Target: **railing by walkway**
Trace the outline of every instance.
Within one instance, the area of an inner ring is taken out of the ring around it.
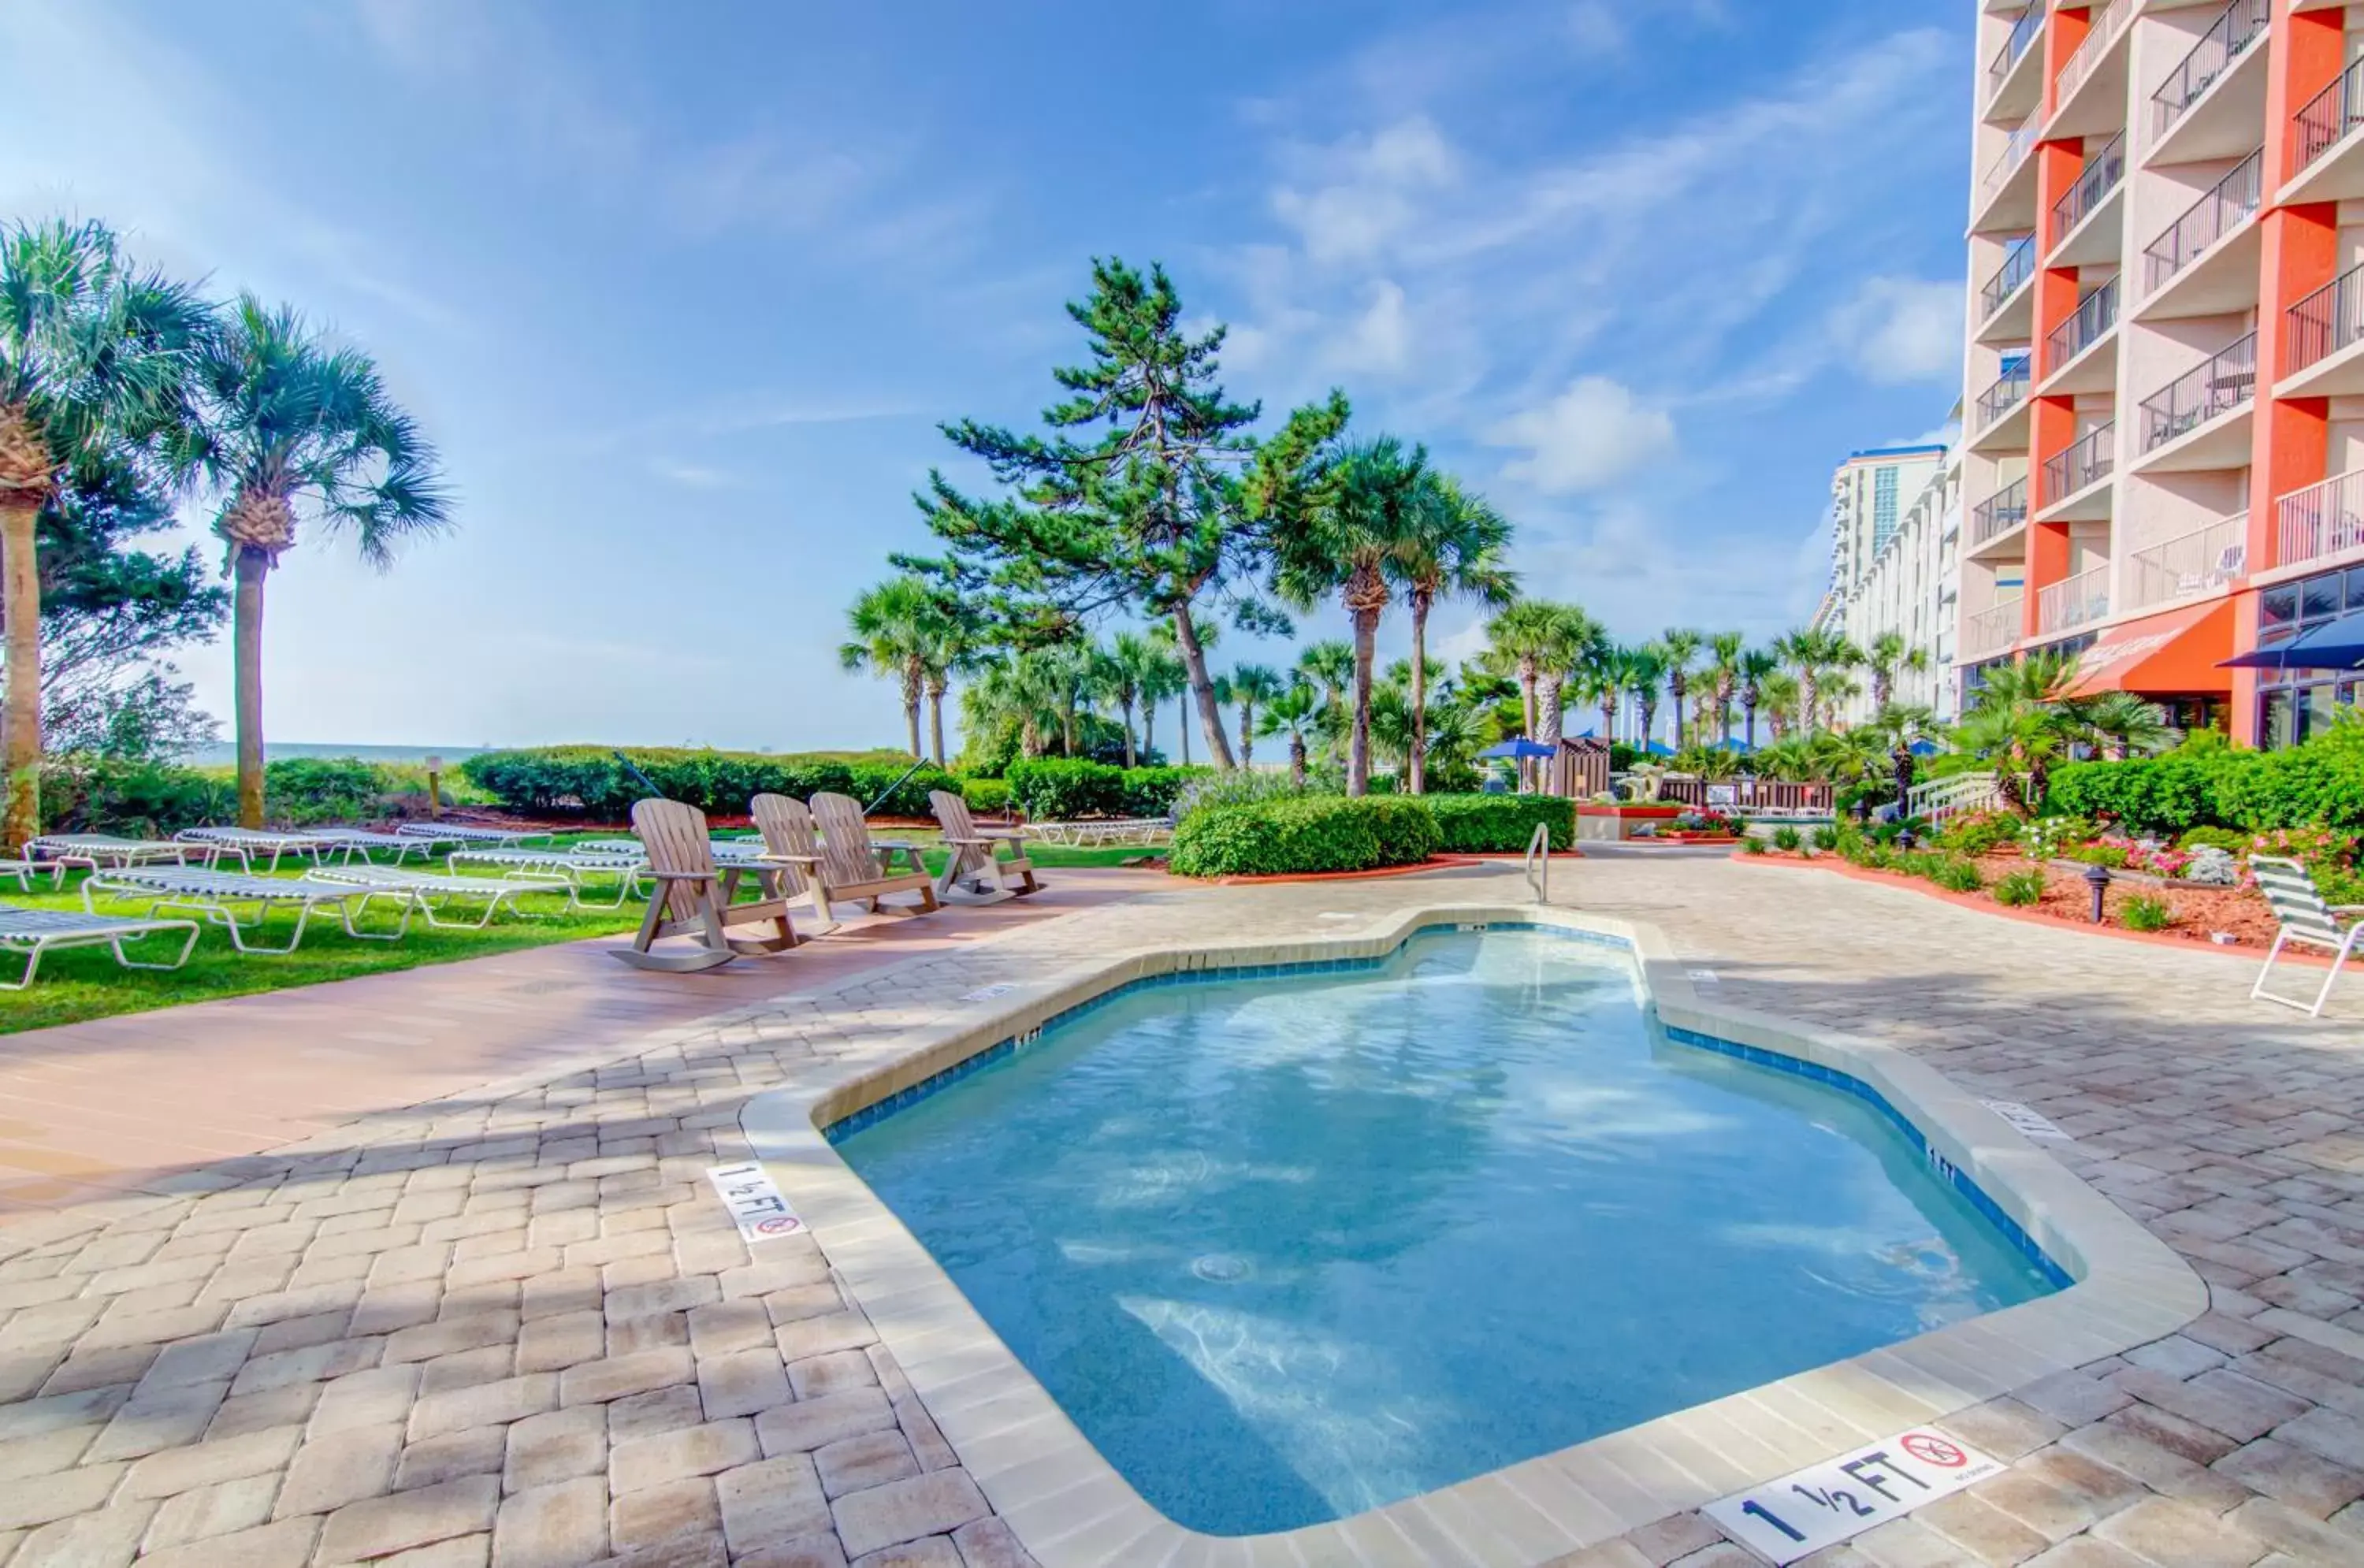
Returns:
[[[2364,470],[2349,472],[2280,498],[2274,567],[2298,566],[2364,548]]]
[[[1934,826],[1941,826],[1949,818],[1965,813],[1995,809],[2002,803],[1996,775],[1991,772],[1956,774],[1914,786],[1906,795],[1903,809],[1905,817],[1925,818]]]
[[[2130,560],[2130,608],[2159,604],[2224,588],[2243,575],[2246,562],[2247,514],[2236,514],[2135,553]]]
[[[2035,144],[2041,117],[2040,109],[2011,132],[2001,152],[1980,177],[1980,201],[1990,200],[2017,170]]]
[[[2054,99],[2056,105],[2066,104],[2097,67],[2101,60],[2124,31],[2135,7],[2133,0],[2111,0],[2090,12],[2088,34],[2057,74]]]
[[[1777,781],[1745,776],[1713,783],[1701,779],[1665,777],[1659,781],[1658,796],[1661,801],[1694,806],[1722,809],[1799,812],[1829,811],[1833,805],[1833,786],[1827,783]]]
[[[2364,121],[2364,60],[2358,60],[2297,113],[2293,171],[2303,171]]]
[[[2075,310],[2047,334],[2046,373],[2055,372],[2101,339],[2117,323],[2120,279],[2114,276],[2082,297]]]
[[[2024,602],[2014,597],[1965,617],[1961,638],[1961,653],[1967,659],[1977,659],[2002,651],[2020,639],[2024,619]]]
[[[1972,543],[1974,547],[1982,545],[2019,526],[2027,519],[2027,481],[2023,477],[1972,509]]]
[[[2155,292],[2202,252],[2259,209],[2262,200],[2262,147],[2228,172],[2146,249],[2146,292]]]
[[[1991,317],[2031,277],[2035,269],[2035,236],[2031,233],[2013,241],[2006,250],[2002,263],[1983,286],[1981,292],[1982,319]]]
[[[2048,507],[2111,473],[2114,465],[2114,420],[2098,426],[2067,448],[2046,459],[2042,505]]]
[[[2055,245],[2094,210],[2122,180],[2125,170],[2124,139],[2122,132],[2099,150],[2088,155],[2077,181],[2056,201],[2053,208]]]
[[[2364,338],[2364,265],[2351,270],[2288,308],[2287,360],[2281,373],[2290,374],[2306,368]]]
[[[1987,97],[1990,100],[2000,90],[2015,66],[2040,34],[2050,0],[2032,0],[2027,8],[2014,22],[2001,49],[1990,62],[1988,72]]]
[[[1977,400],[1979,428],[1983,429],[1997,423],[2024,400],[2030,385],[2030,373],[2026,361],[2023,358],[2006,370]]]
[[[2253,331],[2142,402],[2144,451],[2148,451],[2175,439],[2212,419],[2250,403],[2255,395],[2257,377],[2256,335]]]
[[[2109,573],[2106,565],[2094,568],[2039,589],[2037,607],[2037,636],[2046,637],[2102,619],[2109,614]]]
[[[2250,45],[2265,35],[2270,20],[2270,0],[2232,0],[2154,95],[2154,139],[2164,135]]]

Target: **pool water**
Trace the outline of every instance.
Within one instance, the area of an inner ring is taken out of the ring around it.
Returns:
[[[1035,1043],[842,1139],[838,1150],[944,1267],[984,1318],[1142,1496],[1181,1525],[1219,1535],[1288,1529],[1343,1518],[2049,1291],[2040,1267],[1942,1180],[1877,1107],[1828,1084],[1667,1040],[1650,1025],[1628,953],[1544,930],[1422,933],[1380,968],[1136,990],[1048,1031]]]

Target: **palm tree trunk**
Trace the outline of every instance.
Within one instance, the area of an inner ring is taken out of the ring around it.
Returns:
[[[931,734],[934,763],[940,768],[946,766],[946,759],[942,717],[942,701],[946,688],[941,683],[931,683],[928,693]]]
[[[1602,723],[1601,739],[1613,744],[1616,739],[1617,728],[1616,725],[1617,706],[1620,694],[1612,689],[1603,691],[1600,699],[1600,716]]]
[[[1800,696],[1799,707],[1804,731],[1811,735],[1817,727],[1818,697],[1816,675],[1811,666],[1801,666],[1799,674]]]
[[[921,717],[923,678],[919,670],[907,668],[902,684],[902,695],[906,713],[909,751],[916,761],[924,759],[925,753],[922,748]]]
[[[1301,732],[1291,730],[1289,743],[1290,766],[1292,787],[1301,791],[1305,786],[1306,777],[1306,745]]]
[[[1252,767],[1252,749],[1254,708],[1253,701],[1243,698],[1239,702],[1240,751],[1240,762],[1243,768]]]
[[[1551,673],[1539,678],[1537,697],[1538,732],[1533,738],[1539,743],[1556,749],[1564,730],[1564,676]],[[1537,759],[1539,774],[1544,772],[1543,759]]]
[[[1152,698],[1142,702],[1142,751],[1144,755],[1154,751],[1154,723],[1156,702]]]
[[[257,548],[239,546],[233,563],[234,724],[236,732],[238,808],[240,826],[260,828],[264,822],[264,741],[262,714],[262,642],[265,599],[265,580],[272,564],[269,555]]]
[[[1538,718],[1538,694],[1539,670],[1532,661],[1522,660],[1519,666],[1518,677],[1521,687],[1523,715],[1522,734],[1529,739],[1535,739]],[[1535,770],[1530,759],[1520,758],[1516,765],[1522,790],[1533,789]]]
[[[1355,653],[1353,704],[1347,787],[1349,796],[1360,796],[1368,794],[1370,752],[1369,733],[1372,673],[1378,612],[1375,609],[1355,611],[1353,617]]]
[[[1425,625],[1431,605],[1426,593],[1414,593],[1411,606],[1411,744],[1407,764],[1408,784],[1411,795],[1424,794],[1425,711]]]
[[[0,514],[0,606],[5,606],[6,676],[5,718],[0,718],[0,732],[5,732],[6,807],[0,821],[0,842],[17,849],[39,833],[39,773],[41,762],[39,614],[40,603],[36,537],[39,504],[38,495],[16,495]]]
[[[1186,707],[1177,713],[1177,726],[1179,736],[1179,751],[1182,767],[1188,768],[1192,765],[1189,745],[1189,730],[1188,711]]]
[[[1134,739],[1134,731],[1132,716],[1133,699],[1128,693],[1121,699],[1121,710],[1124,737],[1126,765],[1129,770],[1138,765]]]
[[[1756,717],[1758,702],[1753,686],[1742,696],[1745,714],[1745,744],[1753,751],[1756,747]]]
[[[1687,685],[1681,679],[1676,679],[1670,683],[1674,725],[1672,742],[1675,749],[1678,751],[1683,747],[1684,706]]]
[[[1191,695],[1196,702],[1210,760],[1216,766],[1228,770],[1235,765],[1223,728],[1203,650],[1187,603],[1174,610],[1177,649],[1185,665]]]

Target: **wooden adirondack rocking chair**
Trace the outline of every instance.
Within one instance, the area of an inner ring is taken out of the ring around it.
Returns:
[[[1033,893],[1041,888],[1031,860],[1024,852],[1022,830],[1011,828],[983,828],[976,827],[964,796],[948,791],[931,791],[930,799],[950,856],[935,886],[939,898],[951,898],[956,885],[966,882],[978,894],[987,894],[987,880],[993,900]],[[998,849],[1006,844],[1011,851],[1010,858],[1001,859]],[[1010,878],[1019,879],[1020,886],[1010,886]]]
[[[810,816],[820,836],[820,861],[808,871],[816,907],[824,918],[835,919],[830,906],[839,900],[868,900],[874,913],[884,913],[883,897],[907,892],[920,895],[920,909],[905,913],[930,913],[940,907],[931,878],[922,868],[898,873],[887,871],[872,841],[860,803],[849,796],[820,792],[810,798]]]
[[[744,905],[729,903],[724,876],[716,868],[704,812],[682,803],[652,798],[638,801],[631,811],[632,825],[645,850],[655,885],[647,912],[630,949],[615,951],[614,957],[636,967],[683,973],[716,968],[742,954],[751,956],[786,951],[800,940],[793,929],[786,898],[768,898]],[[652,951],[655,942],[679,934],[694,937],[699,945],[696,951],[661,953]],[[730,928],[767,922],[775,927],[775,935],[761,939],[732,939]]]

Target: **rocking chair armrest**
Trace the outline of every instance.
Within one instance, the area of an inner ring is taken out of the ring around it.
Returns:
[[[664,881],[713,881],[719,878],[719,873],[713,871],[665,871],[652,870],[641,873],[656,880]]]
[[[788,853],[774,853],[766,852],[755,858],[761,862],[795,864],[808,867],[820,865],[822,862],[820,856]]]
[[[982,836],[976,837],[955,837],[947,835],[941,841],[946,845],[966,847],[982,847],[990,845],[999,840],[994,838]]]

